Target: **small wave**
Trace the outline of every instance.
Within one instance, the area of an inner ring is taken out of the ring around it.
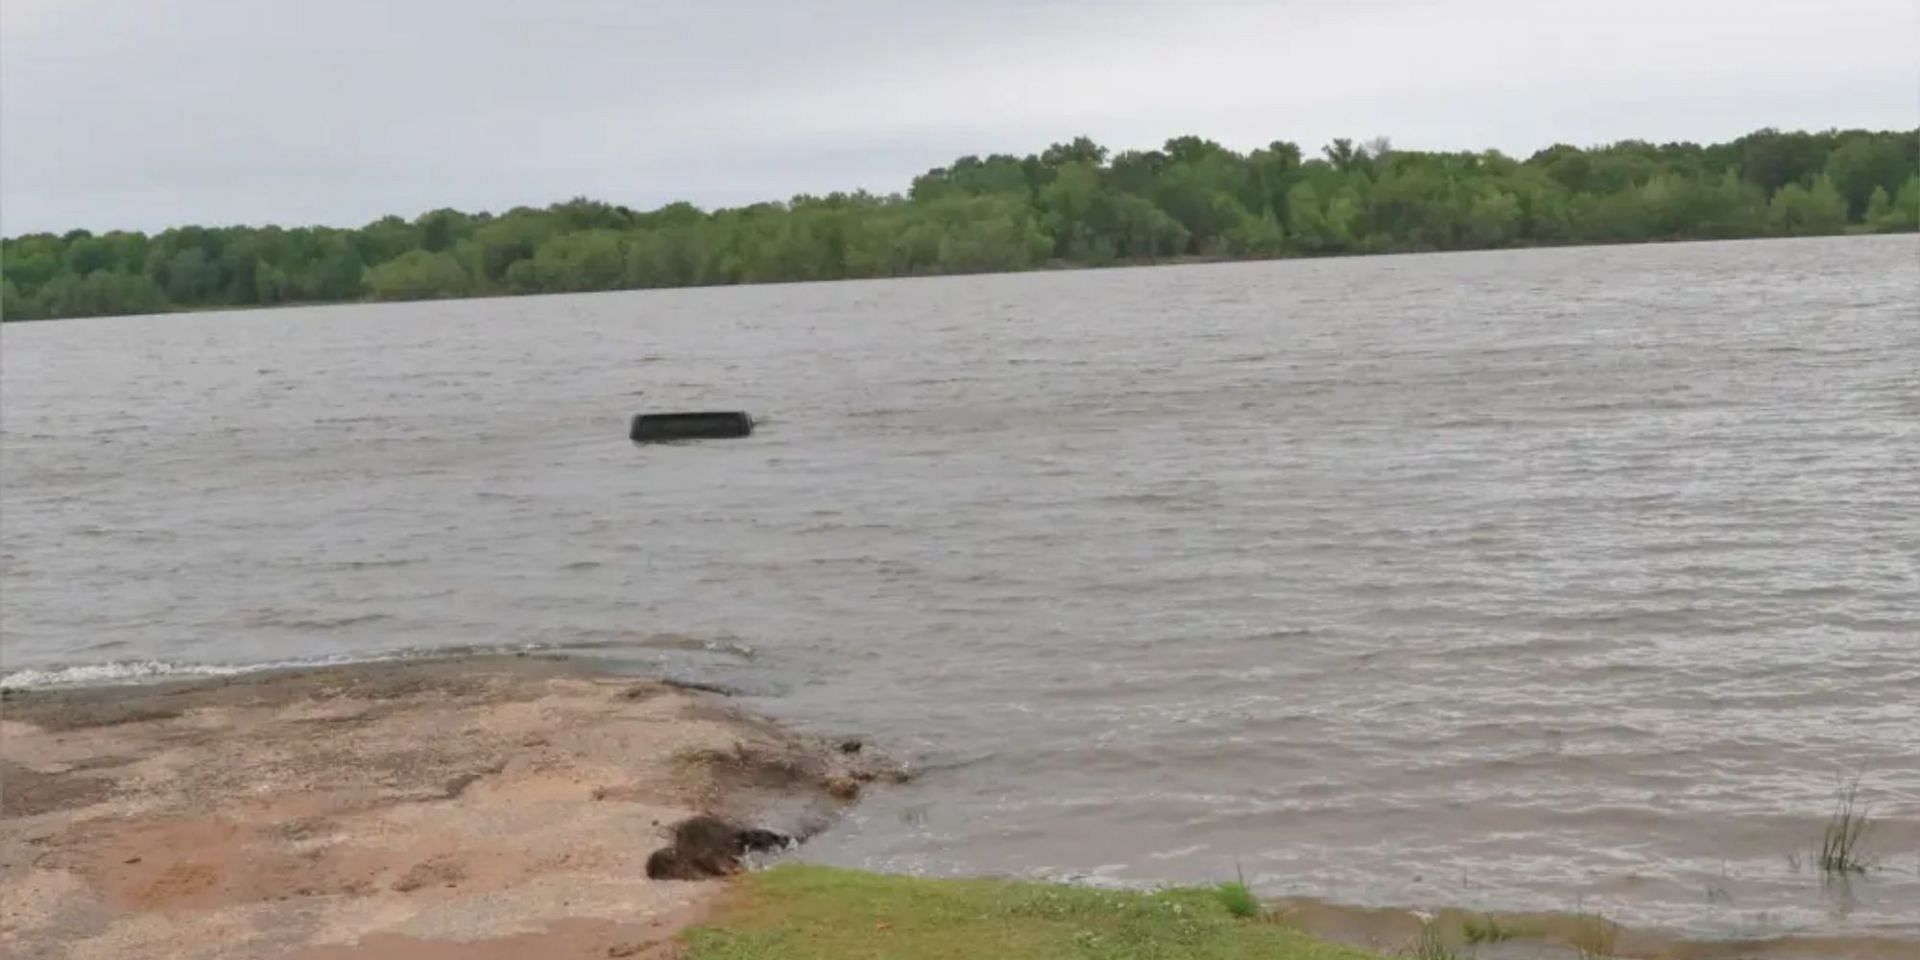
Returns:
[[[1245,638],[1250,640],[1261,641],[1285,639],[1309,636],[1316,632],[1313,628],[1301,627],[1289,627],[1287,628],[1277,628],[1257,633]]]
[[[153,660],[120,661],[44,669],[27,668],[0,676],[0,689],[19,689],[72,686],[109,685],[149,680],[233,675],[257,668],[237,665],[201,665],[179,664]]]
[[[387,614],[371,613],[334,617],[290,615],[287,611],[270,610],[259,613],[249,619],[247,625],[257,627],[270,627],[297,630],[327,631],[381,622],[391,619]]]
[[[1178,505],[1190,502],[1195,498],[1189,495],[1159,492],[1135,492],[1092,497],[1091,502],[1135,506]]]
[[[415,648],[245,663],[184,663],[156,660],[129,660],[39,668],[25,668],[0,676],[0,690],[116,685],[229,676],[276,670],[300,669],[419,659],[532,652],[551,648],[538,644],[491,646],[459,646],[443,648]]]
[[[355,416],[320,418],[313,421],[316,426],[349,426],[369,424],[380,424],[390,422],[393,418],[383,415],[366,415],[364,416]]]
[[[1186,858],[1204,852],[1208,849],[1208,844],[1193,844],[1173,849],[1148,853],[1148,859],[1156,861]]]
[[[655,650],[718,653],[752,661],[758,653],[752,645],[737,640],[704,638],[684,635],[663,633],[632,639],[556,645],[557,649],[588,649],[599,648],[616,649],[627,647]]]
[[[368,560],[350,560],[333,562],[324,565],[331,569],[356,570],[381,569],[413,565],[424,562],[423,558],[383,558]]]

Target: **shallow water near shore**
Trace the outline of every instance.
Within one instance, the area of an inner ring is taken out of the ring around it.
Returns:
[[[886,871],[1024,873],[1113,883],[1206,882],[1244,874],[1261,892],[1356,903],[1597,912],[1622,922],[1720,938],[1806,932],[1920,939],[1920,335],[1920,239],[1897,237],[1526,251],[344,307],[8,325],[0,337],[0,628],[8,683],[33,684],[454,648],[543,647],[743,689],[752,707],[804,726],[869,734],[926,768],[918,783],[878,793],[806,855]],[[1841,777],[1857,775],[1878,824],[1869,840],[1881,869],[1831,884],[1809,862]],[[763,426],[745,440],[636,449],[624,437],[635,411],[750,409]]]

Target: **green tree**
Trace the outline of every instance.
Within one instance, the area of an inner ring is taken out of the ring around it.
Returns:
[[[1244,188],[1245,171],[1215,144],[1195,138],[1180,138],[1169,142],[1169,146],[1179,150],[1179,157],[1163,169],[1157,178],[1151,200],[1189,232],[1191,252],[1212,254],[1222,247],[1224,234],[1242,223],[1250,213],[1237,198]]]
[[[112,231],[99,239],[111,250],[111,257],[108,262],[113,269],[129,272],[140,272],[146,261],[150,247],[149,239],[143,234],[129,231]]]
[[[1554,181],[1531,171],[1524,171],[1512,181],[1522,208],[1522,234],[1530,242],[1544,244],[1556,244],[1568,242],[1572,236],[1573,229],[1570,193]]]
[[[515,262],[533,257],[540,244],[554,234],[554,223],[546,214],[531,211],[521,212],[517,211],[474,229],[465,249],[474,277],[489,289],[505,286],[507,271]]]
[[[434,253],[416,249],[408,251],[389,261],[370,268],[366,272],[365,284],[377,300],[416,300],[462,296],[470,290],[470,279],[457,258],[448,252]]]
[[[253,279],[255,286],[252,297],[252,302],[263,304],[277,304],[287,299],[291,287],[291,283],[285,273],[277,267],[263,262],[256,261]]]
[[[1228,251],[1236,256],[1251,257],[1276,256],[1284,250],[1285,234],[1272,210],[1264,210],[1259,214],[1246,213],[1238,224],[1228,230],[1224,237]]]
[[[954,223],[941,237],[937,260],[944,272],[973,272],[1019,270],[1044,259],[1054,243],[1031,219],[1020,205],[1004,205],[997,215],[989,212]]]
[[[1472,202],[1466,220],[1466,233],[1472,245],[1486,247],[1506,246],[1517,239],[1521,222],[1521,209],[1519,200],[1512,194],[1493,189],[1479,195]]]
[[[419,233],[415,226],[395,215],[389,215],[354,232],[353,236],[359,257],[365,263],[371,265],[382,264],[418,247]]]
[[[103,239],[87,236],[76,240],[67,247],[66,268],[68,272],[80,276],[85,276],[101,270],[112,270],[116,265],[115,250]]]
[[[1364,174],[1357,172],[1345,176],[1335,173],[1329,164],[1317,161],[1309,165],[1309,179],[1290,189],[1287,200],[1290,218],[1285,228],[1290,239],[1299,250],[1314,253],[1348,252],[1358,249],[1368,234],[1365,222],[1368,205],[1359,191],[1359,183],[1368,182]]]
[[[1646,241],[1654,236],[1649,222],[1651,218],[1643,208],[1643,191],[1629,187],[1606,194],[1576,193],[1571,203],[1570,218],[1572,225],[1570,240],[1580,243],[1613,243]]]
[[[1847,138],[1827,158],[1824,172],[1847,202],[1849,218],[1858,221],[1862,219],[1875,190],[1894,191],[1909,176],[1914,173],[1914,164],[1903,155],[1902,145],[1898,139],[1885,135],[1859,134]]]
[[[207,303],[220,283],[220,272],[218,266],[210,262],[202,247],[193,246],[176,253],[165,265],[165,294],[173,303],[184,304]]]
[[[420,249],[436,253],[450,250],[472,232],[472,219],[456,210],[441,209],[421,215],[415,223],[418,233],[418,244]]]
[[[1876,187],[1871,195],[1863,217],[1864,222],[1877,229],[1893,219],[1893,207],[1891,198],[1884,187]]]
[[[715,272],[715,249],[710,239],[711,227],[701,224],[638,232],[629,237],[625,284],[635,287],[683,286],[708,283]]]
[[[648,213],[636,217],[635,226],[648,229],[692,228],[708,222],[708,216],[697,207],[683,201],[668,204]]]
[[[1098,168],[1105,160],[1109,153],[1108,149],[1099,145],[1086,136],[1080,136],[1065,144],[1055,143],[1042,152],[1040,159],[1042,164],[1056,168],[1069,164],[1083,164],[1090,167]]]
[[[158,287],[146,275],[97,270],[83,277],[67,273],[58,276],[39,291],[39,302],[32,312],[41,316],[76,317],[155,313],[165,309],[166,302]]]
[[[636,216],[635,212],[623,206],[613,205],[583,197],[576,197],[568,201],[551,206],[547,212],[565,229],[571,231],[598,229],[620,230],[635,226]]]
[[[613,289],[623,284],[627,273],[628,255],[624,235],[612,229],[594,229],[583,232],[557,234],[542,244],[533,258],[514,262],[506,272],[506,285],[515,293],[542,293],[575,292]]]
[[[1102,235],[1108,212],[1097,169],[1090,161],[1067,162],[1057,169],[1054,179],[1038,193],[1037,205],[1052,236],[1054,255],[1066,259],[1109,260],[1116,254],[1110,238]]]
[[[0,322],[35,319],[37,315],[32,309],[32,305],[20,292],[11,279],[0,279]]]
[[[1767,218],[1767,207],[1765,197],[1759,189],[1741,179],[1736,169],[1729,167],[1722,172],[1718,181],[1707,198],[1708,205],[1700,212],[1705,235],[1726,238],[1758,236],[1764,232]]]
[[[1884,231],[1907,231],[1920,230],[1920,175],[1913,175],[1906,180],[1884,214],[1873,221],[1874,229]]]
[[[1123,151],[1115,156],[1105,172],[1107,180],[1115,190],[1144,197],[1152,195],[1156,180],[1169,161],[1165,154],[1158,151]]]
[[[1363,234],[1364,202],[1352,192],[1343,191],[1333,196],[1327,205],[1325,216],[1326,232],[1323,236],[1324,249],[1343,251],[1356,249]]]
[[[1774,196],[1769,209],[1769,223],[1778,232],[1793,235],[1816,235],[1836,232],[1846,226],[1846,203],[1830,180],[1823,175],[1817,178],[1811,190],[1796,183],[1785,186]]]
[[[1191,236],[1185,227],[1145,198],[1130,194],[1115,194],[1109,198],[1110,234],[1116,256],[1134,259],[1153,259],[1177,256],[1189,248]]]
[[[1455,163],[1449,158],[1401,154],[1381,165],[1372,192],[1371,212],[1375,230],[1382,236],[1374,245],[1392,248],[1422,250],[1450,249],[1460,244],[1468,229],[1467,221],[1474,199]]]
[[[1364,149],[1356,146],[1350,138],[1337,138],[1323,148],[1323,154],[1334,169],[1344,173],[1367,168],[1369,159]]]
[[[30,291],[47,282],[66,269],[63,242],[49,234],[37,234],[6,241],[4,247],[0,247],[0,256],[4,257],[3,265],[6,278],[18,284],[21,290]]]
[[[1748,180],[1758,186],[1770,196],[1790,184],[1805,184],[1824,167],[1826,157],[1821,142],[1813,135],[1800,132],[1783,133],[1770,128],[1757,131],[1735,142],[1742,154],[1741,165]]]
[[[365,294],[364,279],[366,269],[356,246],[346,236],[328,235],[315,239],[312,258],[294,267],[289,279],[288,298],[316,302],[330,302],[355,299]]]
[[[1302,154],[1298,145],[1284,141],[1274,141],[1265,148],[1253,151],[1247,158],[1248,186],[1252,193],[1246,204],[1249,210],[1270,212],[1277,222],[1284,223],[1288,215],[1285,201],[1286,193],[1301,177]]]
[[[1649,237],[1666,239],[1750,236],[1761,231],[1766,219],[1766,207],[1758,188],[1740,181],[1730,169],[1714,181],[1702,180],[1690,174],[1666,173],[1656,176],[1640,188],[1638,210],[1642,225]]]
[[[244,231],[230,237],[218,259],[222,288],[215,296],[219,302],[231,304],[254,304],[260,289],[257,277],[262,265],[260,238],[251,231]]]

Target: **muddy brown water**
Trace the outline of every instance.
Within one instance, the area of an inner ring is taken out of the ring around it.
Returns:
[[[1127,884],[1246,877],[1265,893],[1357,903],[1598,912],[1625,922],[1720,938],[1803,932],[1920,938],[1920,239],[1899,237],[1462,254],[347,307],[9,325],[0,336],[0,629],[8,684],[76,682],[453,648],[535,645],[744,690],[752,707],[819,730],[858,732],[922,761],[924,779],[877,795],[806,854],[835,863],[935,873],[1004,872]],[[1856,776],[1878,822],[1868,840],[1880,869],[1828,883],[1809,862],[1840,778]],[[738,408],[762,421],[750,440],[636,449],[624,434],[636,411]]]

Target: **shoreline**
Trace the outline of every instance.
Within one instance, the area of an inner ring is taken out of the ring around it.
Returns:
[[[1131,269],[1342,260],[1510,252],[1526,252],[1777,241],[1811,241],[1920,235],[1920,230],[1905,229],[1886,231],[1859,229],[1857,224],[1839,232],[1807,234],[1762,234],[1722,237],[1667,237],[1615,241],[1515,243],[1504,246],[1291,253],[1264,255],[1182,254],[1151,258],[1121,258],[1105,262],[1048,260],[1018,269],[963,270],[804,279],[749,280],[652,286],[622,286],[570,291],[513,292],[497,290],[442,297],[400,298],[363,297],[343,300],[284,301],[265,304],[219,304],[172,306],[160,312],[113,313],[1,319],[10,324],[40,324],[60,321],[123,318],[159,318],[189,315],[509,300],[531,300],[589,295],[891,281],[905,281]]]
[[[345,665],[127,686],[7,690],[0,721],[0,953],[23,960],[133,957],[384,960],[406,957],[670,957],[673,937],[713,905],[725,882],[649,880],[645,865],[677,821],[712,813],[801,838],[823,829],[853,802],[864,782],[905,777],[899,768],[816,738],[799,736],[734,708],[722,697],[661,682],[604,674],[577,660],[504,655]]]
[[[725,695],[678,683],[611,674],[589,660],[529,653],[462,654],[130,683],[0,690],[0,953],[25,960],[89,960],[127,956],[336,960],[637,957],[658,960],[728,958],[726,943],[768,940],[802,958],[851,948],[847,926],[873,902],[954,900],[976,924],[1006,899],[1086,898],[1089,923],[1132,924],[1163,895],[988,878],[922,879],[791,865],[736,881],[648,879],[649,859],[669,846],[675,825],[702,814],[803,839],[831,826],[869,784],[903,781],[907,772],[852,741],[800,735],[737,708]],[[1218,935],[1270,941],[1283,928],[1286,957],[1373,957],[1333,945],[1394,956],[1436,937],[1462,957],[1616,956],[1692,960],[1886,960],[1911,954],[1913,942],[1862,935],[1697,940],[1616,925],[1597,915],[1366,907],[1293,897],[1260,902],[1252,919],[1221,914]],[[913,918],[862,919],[860,949],[880,948]],[[925,936],[962,943],[983,935],[956,920]],[[1211,890],[1165,892],[1165,896],[1217,909]],[[1016,910],[1003,923],[1035,920]]]

